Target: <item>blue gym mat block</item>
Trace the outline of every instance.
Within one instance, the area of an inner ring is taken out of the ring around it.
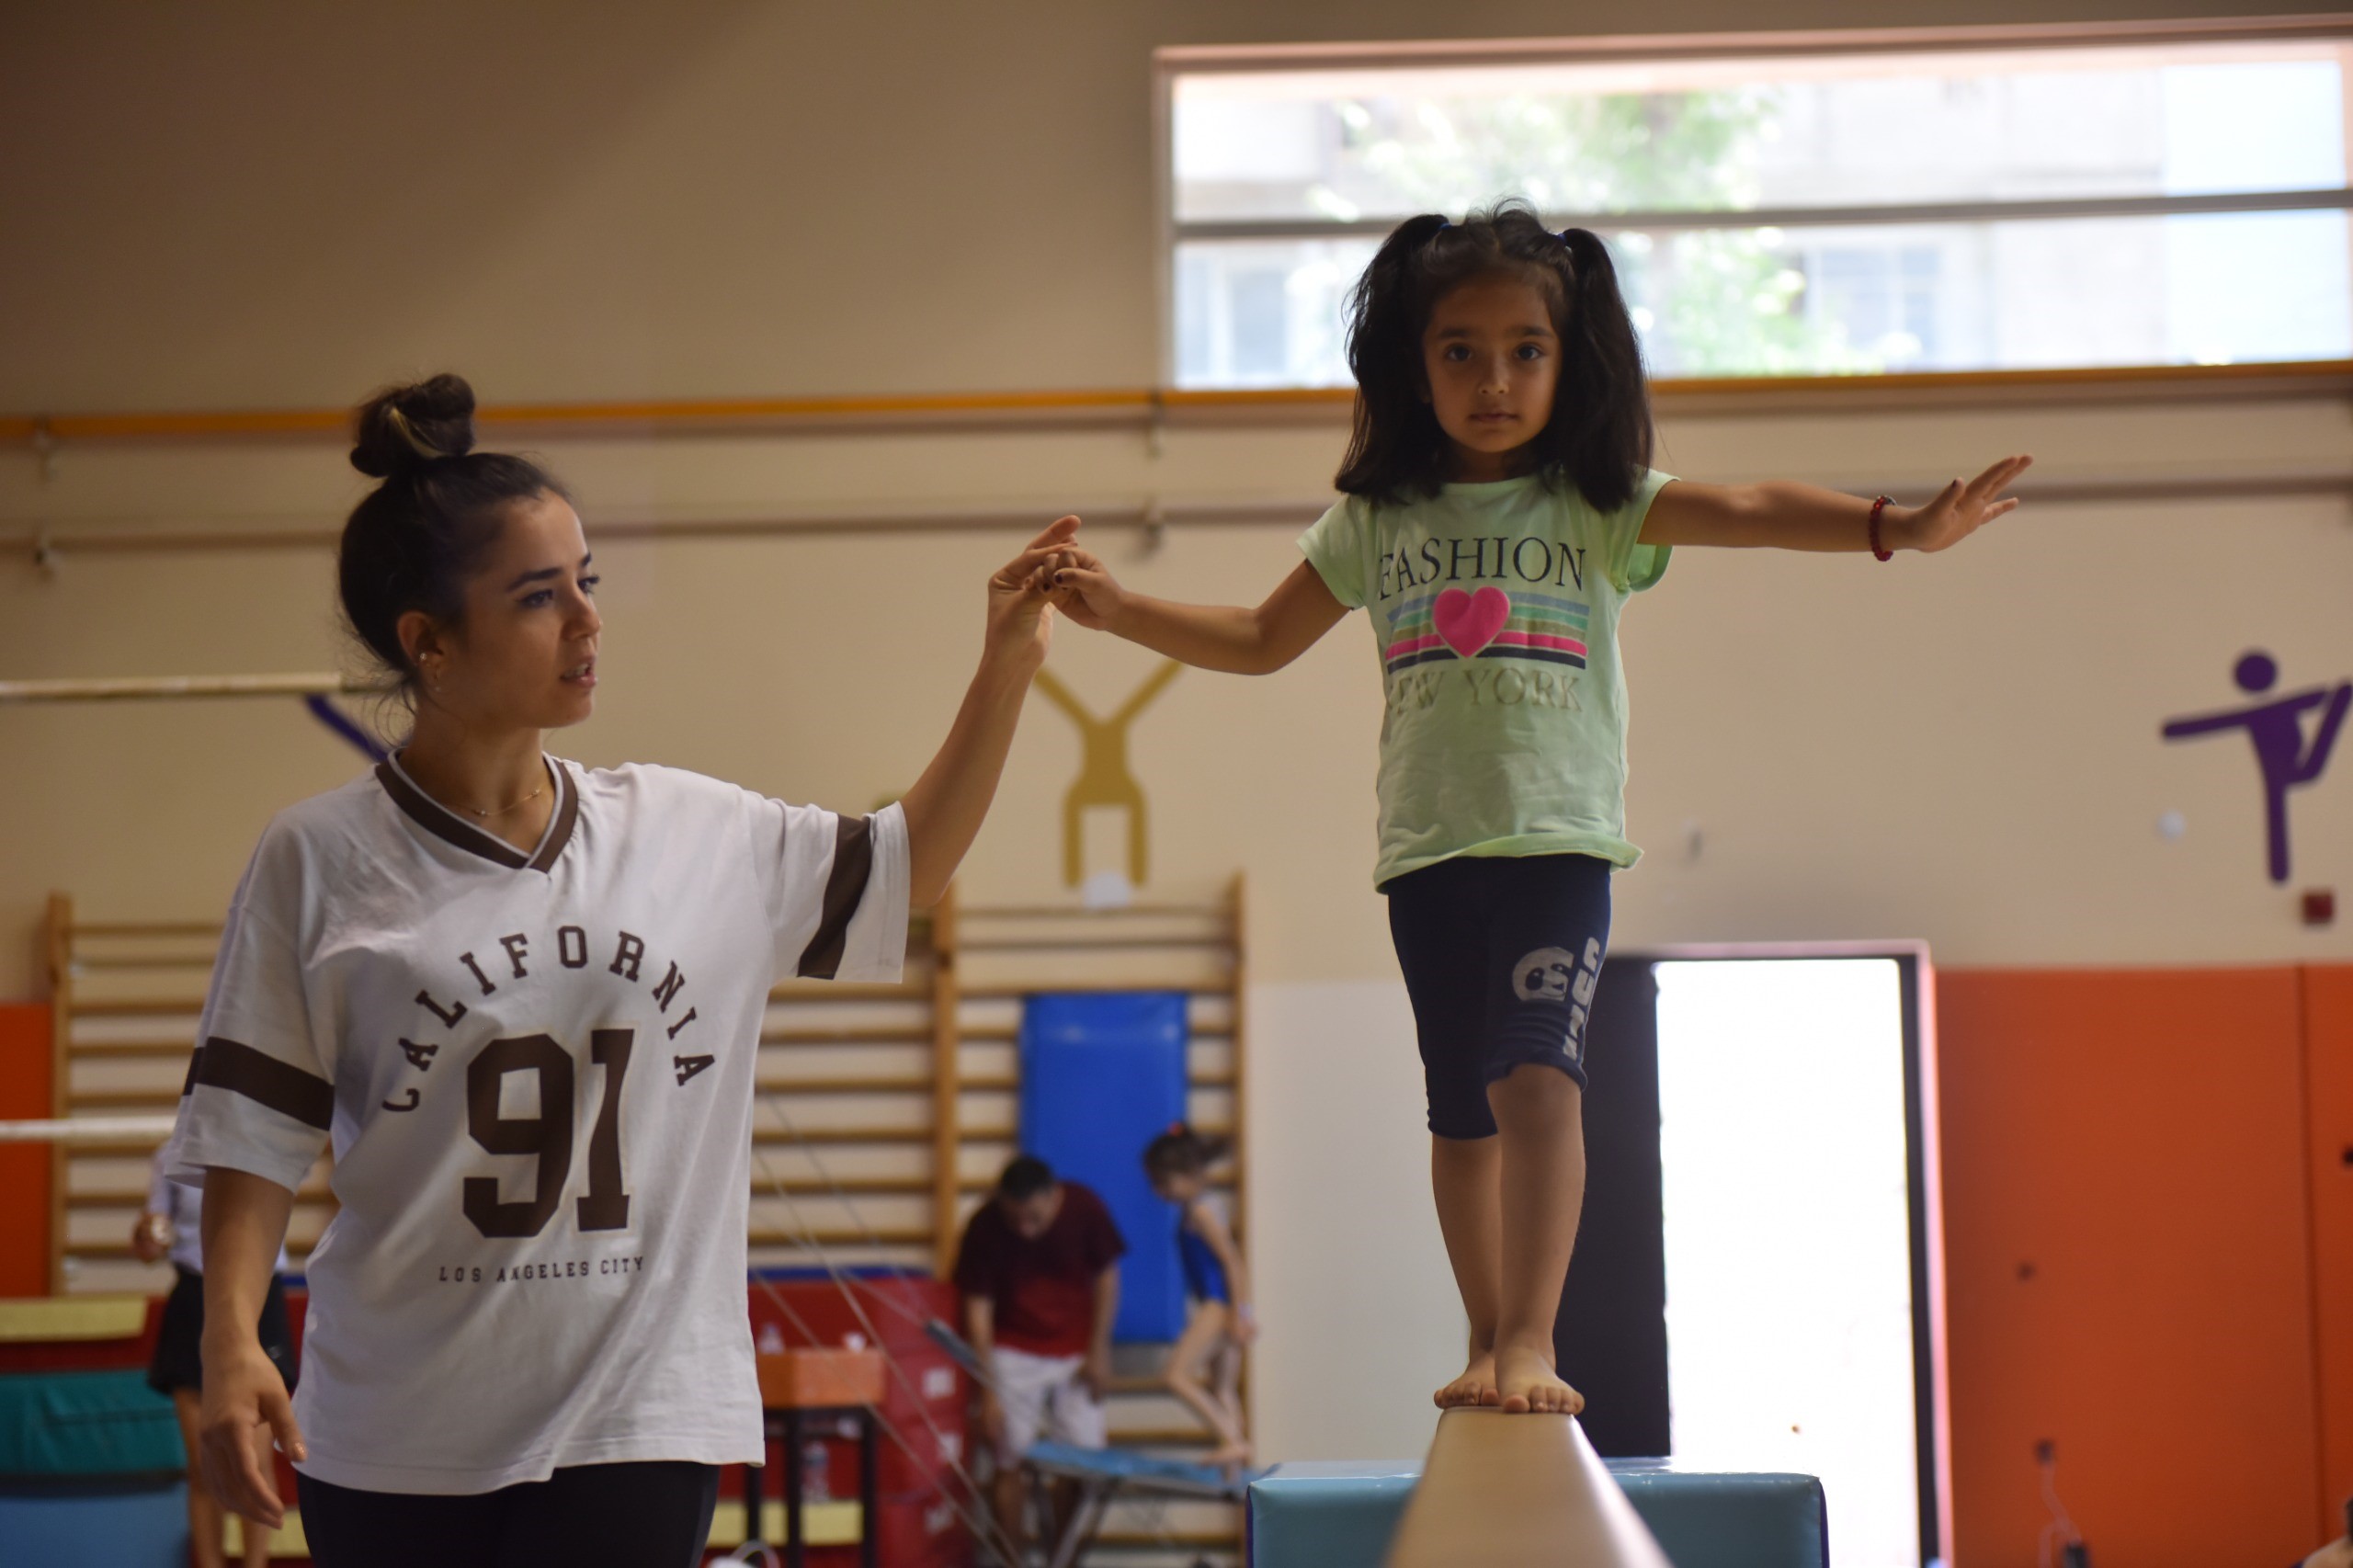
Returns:
[[[1180,1336],[1187,1317],[1176,1239],[1176,1212],[1152,1190],[1140,1163],[1146,1143],[1187,1115],[1188,996],[1182,992],[1099,994],[1037,994],[1027,998],[1021,1025],[1019,1133],[1023,1151],[1048,1161],[1059,1176],[1080,1181],[1102,1197],[1126,1241],[1115,1339],[1123,1343],[1166,1343]]]
[[[1421,1460],[1396,1461],[1303,1461],[1278,1464],[1248,1488],[1246,1510],[1250,1563],[1258,1568],[1378,1568],[1421,1473]]]
[[[1828,1562],[1825,1494],[1819,1480],[1808,1475],[1764,1472],[1715,1473],[1678,1471],[1664,1459],[1604,1461],[1676,1568],[1824,1568]]]
[[[1711,1473],[1679,1471],[1664,1460],[1608,1460],[1608,1468],[1676,1568],[1827,1568],[1824,1494],[1817,1478],[1771,1473]],[[1248,1489],[1248,1524],[1254,1568],[1378,1568],[1421,1471],[1421,1460],[1400,1461],[1327,1461],[1278,1465]]]
[[[0,1491],[0,1562],[42,1568],[186,1568],[189,1549],[188,1509],[185,1482],[131,1491],[43,1495]]]

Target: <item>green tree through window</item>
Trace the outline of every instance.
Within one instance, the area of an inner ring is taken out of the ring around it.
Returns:
[[[1779,110],[1779,95],[1768,90],[1683,93],[1347,100],[1335,105],[1352,171],[1407,205],[1454,212],[1506,196],[1520,196],[1546,213],[1738,209],[1756,202],[1756,147]],[[1849,345],[1839,324],[1804,310],[1807,279],[1770,230],[1709,230],[1655,235],[1605,231],[1654,371],[1680,376],[1877,369],[1878,358]],[[1353,205],[1328,185],[1310,194],[1326,210]]]

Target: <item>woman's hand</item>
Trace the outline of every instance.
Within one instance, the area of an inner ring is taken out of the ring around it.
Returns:
[[[1897,547],[1935,553],[1959,543],[1984,525],[2018,507],[2018,497],[1996,497],[2034,460],[2026,455],[2001,459],[1968,483],[1956,478],[1927,506],[1912,508],[1888,508],[1894,515],[1889,540]]]
[[[1075,516],[1065,516],[1032,540],[1023,551],[991,576],[988,585],[986,650],[990,657],[1007,660],[1033,673],[1043,662],[1051,642],[1052,615],[1048,578],[1052,562],[1065,551],[1081,523]]]
[[[1228,1336],[1240,1346],[1249,1346],[1258,1337],[1259,1332],[1255,1312],[1251,1306],[1245,1303],[1232,1309],[1229,1315]]]
[[[203,1474],[209,1488],[225,1508],[274,1530],[283,1525],[285,1513],[274,1474],[256,1453],[256,1430],[267,1426],[280,1449],[298,1461],[306,1454],[283,1380],[250,1329],[240,1335],[216,1339],[208,1332],[203,1347],[203,1380],[199,1428]]]

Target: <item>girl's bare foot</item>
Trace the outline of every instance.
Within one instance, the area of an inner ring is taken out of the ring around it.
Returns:
[[[1584,1396],[1560,1378],[1554,1369],[1551,1345],[1506,1343],[1498,1347],[1495,1361],[1496,1392],[1506,1413],[1539,1412],[1577,1415],[1585,1407]]]
[[[1495,1357],[1492,1352],[1481,1351],[1473,1354],[1464,1372],[1459,1377],[1435,1392],[1434,1403],[1440,1409],[1477,1405],[1494,1405],[1498,1402]]]
[[[1248,1441],[1238,1441],[1221,1445],[1210,1451],[1201,1461],[1208,1467],[1232,1471],[1240,1470],[1250,1462],[1252,1450]]]

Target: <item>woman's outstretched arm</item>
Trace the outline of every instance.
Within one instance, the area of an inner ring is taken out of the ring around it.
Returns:
[[[911,860],[910,903],[925,909],[938,903],[974,840],[994,798],[1030,682],[1044,660],[1051,639],[1052,615],[1044,572],[1049,562],[1075,534],[1079,519],[1066,517],[1049,528],[988,581],[986,630],[981,661],[948,736],[926,771],[901,801],[907,825]]]
[[[1769,548],[1813,551],[1868,551],[1872,500],[1790,481],[1721,487],[1676,480],[1659,492],[1647,513],[1640,539],[1645,545]],[[1954,480],[1930,503],[1915,508],[1889,505],[1881,519],[1881,543],[1888,550],[1941,551],[1963,540],[1978,528],[2017,508],[2018,501],[2000,494],[2032,462],[2031,457],[2015,456],[1998,460],[1971,481]]]
[[[1288,665],[1347,613],[1313,565],[1302,561],[1257,608],[1198,606],[1154,598],[1124,590],[1096,555],[1074,549],[1064,551],[1051,573],[1054,603],[1078,625],[1110,632],[1188,665],[1228,673],[1266,674]]]

